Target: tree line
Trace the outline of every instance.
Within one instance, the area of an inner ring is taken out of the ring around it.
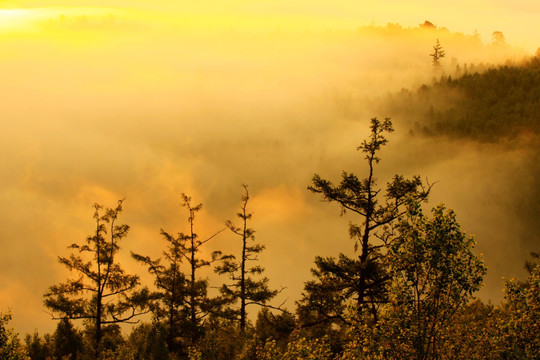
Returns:
[[[196,219],[203,204],[195,204],[189,196],[182,194],[182,205],[188,213],[186,231],[176,234],[161,230],[165,246],[160,259],[132,252],[132,257],[145,266],[154,279],[152,288],[142,286],[138,275],[126,274],[117,258],[121,242],[128,234],[129,226],[118,221],[123,208],[122,199],[113,209],[94,205],[95,227],[83,243],[70,245],[71,254],[58,260],[76,276],[52,287],[44,295],[44,304],[58,324],[55,332],[42,337],[37,333],[27,335],[23,344],[9,326],[9,314],[0,317],[0,359],[11,359],[284,359],[537,359],[540,352],[540,265],[538,253],[526,264],[529,275],[526,281],[508,280],[505,286],[506,300],[498,306],[483,303],[473,297],[480,288],[487,269],[474,251],[475,241],[461,230],[454,211],[442,205],[435,206],[429,213],[426,208],[432,185],[417,176],[407,178],[397,174],[383,186],[379,185],[376,174],[380,151],[388,142],[386,135],[394,130],[390,119],[370,121],[370,136],[357,147],[366,162],[366,177],[344,171],[338,184],[315,174],[308,190],[326,201],[337,205],[341,214],[352,213],[357,220],[349,223],[349,235],[355,251],[353,257],[342,253],[337,257],[316,256],[311,278],[307,282],[293,312],[270,302],[280,290],[271,289],[257,256],[265,246],[255,241],[255,230],[248,225],[253,215],[249,212],[250,193],[245,185],[236,222],[227,220],[224,227],[204,239],[197,234]],[[227,254],[217,251],[205,258],[201,249],[212,239],[226,229],[238,237],[238,254]],[[216,296],[210,296],[208,280],[200,276],[200,269],[210,267],[227,278]],[[136,323],[130,334],[121,334],[120,323]],[[252,304],[260,307],[253,324],[247,315]],[[137,323],[142,314],[151,314],[151,322]],[[82,329],[75,328],[74,321],[82,321]]]
[[[390,111],[398,113],[410,119],[411,130],[417,133],[438,136],[443,135],[452,138],[466,138],[487,142],[496,142],[502,138],[513,139],[520,136],[540,133],[540,121],[538,115],[540,111],[540,57],[536,56],[519,63],[510,63],[500,66],[466,66],[462,68],[457,65],[453,76],[442,76],[431,85],[423,85],[416,92],[403,89],[400,94],[393,96],[385,105]],[[432,55],[434,64],[440,54],[435,49]]]

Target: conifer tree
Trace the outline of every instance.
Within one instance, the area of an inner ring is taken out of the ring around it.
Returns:
[[[119,200],[116,208],[109,208],[101,215],[102,205],[94,204],[94,218],[96,225],[95,232],[87,238],[83,245],[73,244],[69,247],[77,252],[67,257],[59,257],[59,262],[79,276],[56,285],[51,286],[45,295],[44,306],[52,311],[53,320],[70,319],[82,319],[88,321],[89,326],[93,329],[93,342],[95,359],[99,358],[104,326],[121,323],[133,323],[136,316],[146,313],[147,289],[139,290],[139,275],[127,275],[115,258],[120,249],[119,241],[128,235],[129,226],[125,224],[117,225],[116,221],[122,209],[123,200]]]
[[[349,223],[349,235],[353,242],[357,256],[352,258],[340,253],[339,259],[318,257],[315,261],[316,268],[312,271],[316,279],[306,283],[302,299],[297,303],[301,322],[305,325],[330,324],[340,324],[347,323],[343,312],[351,301],[359,314],[369,312],[372,316],[372,320],[377,321],[377,311],[380,304],[386,301],[387,284],[390,279],[383,260],[391,239],[394,224],[405,212],[404,206],[407,199],[426,200],[430,190],[430,186],[425,187],[417,175],[410,179],[397,175],[387,184],[385,193],[377,185],[375,174],[375,165],[381,162],[378,153],[388,142],[384,134],[394,131],[389,117],[382,121],[372,117],[370,126],[371,132],[370,137],[357,148],[364,153],[368,168],[367,178],[361,179],[353,173],[343,172],[341,181],[337,186],[315,174],[309,190],[322,196],[325,201],[334,202],[340,205],[342,215],[348,211],[358,216],[360,224]]]
[[[195,230],[195,221],[196,215],[202,208],[202,203],[192,206],[192,198],[182,193],[182,206],[187,208],[189,214],[188,219],[189,230],[185,233],[181,232],[175,236],[161,229],[161,233],[168,245],[167,250],[163,252],[164,259],[152,259],[147,256],[131,253],[135,259],[146,264],[150,273],[155,277],[155,284],[158,290],[151,294],[150,301],[152,311],[156,320],[165,322],[168,334],[167,343],[169,351],[178,353],[183,351],[181,338],[186,338],[189,346],[195,344],[202,334],[201,322],[208,314],[216,312],[222,301],[208,297],[208,281],[200,278],[198,274],[200,269],[208,266],[215,261],[221,259],[221,252],[217,251],[213,252],[210,261],[200,257],[202,246],[224,230],[225,227],[204,240],[200,240]]]
[[[439,41],[437,38],[436,43],[433,47],[433,53],[430,54],[431,58],[432,58],[432,62],[434,69],[438,71],[441,67],[440,60],[445,57],[446,54]]]
[[[243,185],[244,190],[244,194],[241,199],[242,203],[240,211],[237,215],[241,220],[242,224],[239,226],[234,225],[230,220],[226,222],[226,226],[235,234],[241,238],[241,254],[238,259],[232,255],[224,257],[222,264],[216,268],[216,273],[229,275],[231,283],[222,285],[221,292],[225,299],[230,303],[240,302],[238,309],[229,309],[228,318],[238,318],[241,332],[245,332],[247,312],[246,308],[250,305],[257,305],[265,307],[271,307],[267,302],[277,295],[278,291],[270,289],[268,285],[269,281],[267,277],[256,279],[255,276],[263,274],[264,268],[259,265],[250,265],[250,263],[258,261],[257,255],[265,249],[265,245],[255,243],[254,229],[248,227],[248,221],[252,219],[252,214],[247,211],[247,205],[250,198],[247,185]]]

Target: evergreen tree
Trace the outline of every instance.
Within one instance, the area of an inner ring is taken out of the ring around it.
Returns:
[[[311,270],[316,278],[306,283],[302,299],[297,303],[301,322],[305,325],[330,324],[342,324],[347,323],[343,313],[347,305],[352,302],[358,314],[369,312],[373,321],[377,321],[377,311],[380,304],[386,302],[386,294],[389,277],[384,264],[386,251],[390,244],[394,224],[405,212],[404,206],[407,199],[411,198],[421,201],[426,200],[430,190],[430,186],[425,187],[418,176],[408,179],[397,175],[387,184],[385,194],[381,193],[382,189],[377,187],[375,175],[375,165],[379,163],[378,151],[388,142],[384,135],[393,131],[392,124],[388,117],[383,122],[374,117],[371,121],[371,133],[369,139],[363,141],[358,150],[362,151],[368,164],[368,176],[361,180],[354,173],[343,172],[340,184],[335,185],[315,174],[312,185],[307,188],[311,191],[320,194],[325,201],[339,203],[342,215],[347,211],[359,216],[360,224],[349,223],[349,234],[358,255],[354,259],[340,253],[338,262],[332,258],[317,257],[315,261],[316,269]]]
[[[189,346],[195,344],[202,334],[201,320],[213,312],[217,312],[217,308],[221,306],[221,300],[209,298],[207,292],[208,284],[207,280],[199,279],[198,270],[222,258],[220,251],[213,252],[209,261],[199,256],[203,245],[225,229],[220,230],[204,240],[200,240],[198,235],[195,231],[195,216],[202,208],[202,203],[192,206],[190,197],[182,193],[182,206],[186,207],[189,213],[188,220],[189,230],[185,233],[179,233],[175,236],[163,230],[161,232],[169,247],[163,254],[165,259],[162,265],[162,258],[154,260],[147,256],[131,253],[135,259],[146,264],[150,273],[154,276],[157,289],[151,296],[151,309],[157,321],[164,321],[168,331],[167,342],[170,352],[183,352],[181,337],[186,338]],[[185,262],[188,271],[182,271],[181,266]]]
[[[266,307],[271,307],[267,302],[277,295],[278,290],[270,290],[267,276],[256,280],[255,276],[263,274],[264,268],[259,265],[251,265],[249,264],[258,260],[257,254],[261,253],[266,247],[261,244],[255,243],[254,230],[248,227],[247,222],[252,218],[252,214],[247,211],[247,205],[250,198],[247,186],[243,185],[245,194],[241,198],[242,201],[241,210],[237,215],[242,221],[242,225],[236,226],[230,221],[226,221],[226,226],[235,234],[241,238],[241,255],[238,260],[232,255],[223,258],[223,263],[214,270],[220,274],[228,274],[232,283],[222,285],[221,292],[227,302],[232,303],[240,302],[238,309],[230,309],[228,316],[230,318],[238,319],[241,332],[245,331],[247,315],[247,306],[252,305],[256,305]]]
[[[50,287],[45,296],[44,305],[53,312],[53,319],[82,319],[88,321],[93,333],[92,339],[95,359],[99,358],[102,343],[103,331],[104,326],[113,324],[133,322],[133,318],[146,312],[145,307],[147,296],[147,289],[138,290],[139,282],[139,276],[126,274],[119,263],[115,261],[115,257],[120,249],[119,241],[126,236],[129,230],[129,226],[124,224],[117,226],[116,221],[122,209],[122,199],[115,208],[107,208],[104,214],[99,213],[103,206],[95,204],[94,219],[96,223],[95,233],[89,236],[83,245],[73,244],[69,247],[79,253],[66,257],[59,257],[59,262],[64,265],[70,270],[78,273],[78,277]],[[90,259],[85,259],[84,254],[88,254]]]
[[[430,55],[432,59],[432,63],[435,69],[438,70],[441,68],[440,60],[445,57],[446,54],[439,41],[437,38],[436,43],[433,47],[433,51]]]
[[[71,360],[77,360],[79,355],[83,349],[83,344],[82,335],[76,330],[71,321],[67,319],[61,319],[58,324],[54,334],[54,347],[53,351],[55,358],[60,359],[67,357]]]
[[[189,315],[187,309],[188,299],[190,291],[187,276],[182,272],[181,265],[185,251],[183,243],[186,239],[186,235],[180,234],[177,236],[173,236],[161,229],[161,233],[167,242],[167,250],[163,251],[163,256],[166,264],[162,264],[162,258],[152,260],[150,257],[132,253],[133,258],[147,265],[149,272],[153,275],[155,279],[154,283],[158,290],[151,294],[150,307],[156,321],[164,323],[166,327],[167,339],[167,347],[170,352],[179,353],[184,351],[181,340],[182,332],[182,327],[186,325]]]

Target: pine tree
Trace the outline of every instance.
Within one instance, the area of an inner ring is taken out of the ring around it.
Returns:
[[[432,62],[434,69],[439,70],[441,66],[440,61],[441,59],[445,57],[446,54],[439,41],[437,38],[436,43],[433,47],[433,53],[429,54],[432,58]]]
[[[95,358],[99,358],[104,326],[112,324],[125,323],[133,323],[133,318],[147,312],[145,306],[148,294],[146,289],[139,290],[139,276],[127,274],[116,260],[116,255],[120,249],[119,242],[122,238],[126,237],[130,227],[125,224],[117,225],[116,221],[122,209],[123,200],[119,200],[116,208],[109,208],[101,215],[102,205],[94,204],[94,218],[96,226],[94,234],[88,236],[84,245],[74,244],[68,247],[78,252],[67,257],[59,257],[59,262],[78,274],[78,278],[66,280],[66,282],[51,286],[45,296],[44,305],[52,311],[52,315],[54,320],[71,319],[81,319],[89,321],[93,331],[93,337]]]
[[[371,135],[357,148],[364,153],[368,166],[368,176],[361,180],[354,173],[343,172],[340,184],[335,185],[315,174],[309,190],[322,196],[325,201],[339,203],[342,213],[351,212],[359,217],[360,224],[349,223],[349,236],[354,242],[354,248],[358,255],[354,259],[340,253],[339,259],[318,257],[315,261],[316,269],[312,270],[315,279],[306,283],[303,298],[297,303],[301,322],[305,325],[330,324],[345,324],[344,310],[349,303],[354,302],[358,314],[371,313],[373,321],[377,321],[378,306],[386,301],[387,284],[390,278],[385,268],[384,259],[396,220],[405,213],[404,204],[410,197],[419,201],[426,200],[430,190],[430,186],[425,187],[418,176],[408,179],[397,174],[387,185],[385,194],[376,184],[375,167],[380,161],[378,153],[388,142],[384,134],[394,131],[389,117],[382,121],[374,117],[371,121]]]
[[[221,292],[225,299],[230,303],[240,302],[238,309],[231,309],[227,317],[238,318],[241,332],[245,332],[247,313],[246,306],[255,305],[266,307],[271,307],[267,302],[277,295],[278,290],[270,290],[267,276],[256,280],[255,276],[263,274],[264,268],[258,265],[250,266],[250,263],[258,261],[257,255],[265,249],[265,245],[253,243],[255,239],[254,235],[255,231],[247,225],[248,221],[252,219],[252,214],[247,211],[247,205],[250,198],[247,186],[243,185],[245,194],[241,198],[242,202],[241,209],[237,216],[242,220],[242,225],[238,226],[234,225],[231,220],[226,222],[226,226],[235,234],[241,238],[242,245],[241,254],[238,260],[232,255],[225,257],[222,264],[216,268],[216,272],[220,274],[228,274],[232,283],[222,285]]]

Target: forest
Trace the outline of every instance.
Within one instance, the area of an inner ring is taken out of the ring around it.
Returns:
[[[475,240],[461,229],[453,210],[442,205],[428,206],[429,195],[438,188],[417,176],[409,178],[397,174],[385,184],[378,183],[377,165],[384,160],[379,153],[388,145],[387,135],[394,130],[391,119],[371,118],[369,135],[357,148],[364,165],[362,175],[344,171],[338,184],[315,173],[307,191],[354,217],[348,229],[354,256],[342,253],[337,257],[317,256],[301,296],[292,309],[272,301],[284,288],[271,288],[258,255],[265,250],[265,245],[256,241],[256,229],[251,228],[250,193],[246,184],[239,199],[237,218],[225,221],[223,228],[204,238],[197,235],[197,216],[204,206],[185,194],[180,195],[185,215],[184,232],[176,234],[161,230],[162,257],[156,258],[132,252],[131,256],[154,278],[154,284],[143,284],[139,275],[126,273],[117,256],[120,251],[129,251],[122,242],[129,234],[130,226],[122,223],[123,199],[110,208],[95,204],[93,216],[95,226],[85,240],[69,245],[66,254],[59,254],[58,263],[70,270],[72,277],[59,284],[52,284],[44,296],[44,308],[58,324],[54,333],[41,335],[37,332],[20,337],[10,326],[11,314],[3,314],[0,320],[0,358],[8,359],[309,359],[538,359],[540,352],[540,253],[523,260],[528,276],[524,279],[507,279],[504,285],[505,300],[497,305],[483,302],[475,296],[488,270],[475,250]],[[490,68],[480,73],[464,72],[459,78],[444,77],[413,92],[404,90],[394,96],[391,111],[407,115],[422,114],[410,124],[412,136],[436,137],[445,136],[467,137],[483,142],[505,137],[511,140],[528,133],[531,141],[538,141],[539,86],[540,60],[533,58],[524,63]],[[238,252],[231,254],[205,251],[206,244],[224,231],[236,235]],[[217,285],[199,274],[202,268],[211,268],[223,282]],[[452,102],[443,104],[441,98],[451,93]]]
[[[496,305],[477,296],[490,272],[473,236],[464,231],[453,208],[429,201],[438,191],[437,178],[432,183],[421,174],[409,176],[381,171],[389,148],[402,146],[411,139],[470,142],[527,151],[526,168],[532,191],[513,190],[521,194],[508,202],[528,229],[529,243],[539,245],[540,180],[540,55],[500,65],[456,64],[450,69],[438,63],[446,55],[438,39],[433,51],[433,80],[416,88],[392,92],[375,105],[392,117],[367,118],[366,136],[350,149],[357,160],[357,172],[329,173],[315,170],[303,189],[330,215],[348,222],[348,246],[340,249],[339,232],[324,241],[335,245],[338,255],[323,253],[316,255],[297,301],[281,302],[288,289],[280,284],[283,279],[267,277],[264,253],[273,246],[260,240],[264,234],[252,224],[256,218],[267,216],[264,211],[253,212],[253,181],[238,187],[238,194],[223,196],[220,200],[236,197],[236,215],[209,229],[201,219],[218,201],[203,204],[189,192],[174,194],[183,213],[178,233],[162,225],[150,246],[161,255],[134,248],[127,242],[134,229],[122,219],[130,212],[131,198],[119,199],[115,204],[97,203],[87,211],[93,226],[84,229],[87,237],[74,240],[67,235],[54,267],[65,269],[66,278],[59,282],[51,281],[43,297],[43,310],[57,328],[51,333],[17,333],[13,325],[15,315],[8,311],[0,314],[0,360],[113,360],[232,360],[465,359],[540,359],[540,251],[522,259],[526,277],[504,279],[504,299]],[[264,153],[254,139],[233,138],[227,123],[206,134],[191,119],[187,128],[156,118],[165,128],[177,126],[187,143],[196,148],[192,158],[214,157],[219,166],[230,161],[231,143],[254,142],[254,160],[247,156],[235,166],[272,167],[265,163],[259,164],[257,156]],[[99,138],[92,125],[120,135],[110,149],[121,148],[124,134],[149,137],[170,153],[186,151],[174,133],[161,133],[150,127],[136,128],[147,120],[143,111],[140,119],[134,116],[127,125],[107,127],[108,118],[82,125],[82,132],[90,134],[87,146],[94,152],[93,136]],[[302,135],[293,121],[290,129],[280,123],[248,132],[246,137],[265,136],[274,128],[285,127],[294,142],[303,135],[301,147],[312,142],[310,131]],[[414,30],[368,27],[369,31],[389,32],[406,31],[431,38],[431,31],[448,34],[427,21]],[[289,165],[286,150],[276,161],[285,168],[310,165],[311,154]],[[226,234],[235,242],[225,250],[215,249],[214,242]],[[201,90],[218,71],[210,67],[209,75],[197,69]],[[308,125],[321,133],[341,124],[320,125],[316,119]],[[50,183],[37,176],[39,184],[31,190],[39,195]],[[279,153],[280,139],[267,138],[270,151]],[[113,154],[103,149],[106,158],[130,159],[125,153]],[[355,106],[345,102],[343,113],[356,115]],[[390,138],[396,129],[404,133],[396,145]],[[216,142],[214,133],[224,132],[229,142]],[[148,191],[157,204],[161,198],[151,192],[152,181],[148,180]],[[214,116],[211,105],[203,105],[190,101]],[[88,194],[111,194],[89,186]],[[138,265],[135,272],[125,262],[126,257]],[[100,165],[87,171],[93,175],[102,169]],[[238,119],[241,128],[252,124]],[[208,143],[196,143],[207,134]],[[70,202],[71,197],[53,187]],[[268,80],[275,77],[268,66]],[[150,115],[156,106],[149,101]],[[278,111],[267,118],[282,116]],[[222,65],[228,74],[230,64]],[[284,269],[292,274],[299,269]],[[474,36],[466,41],[480,41]],[[262,96],[258,101],[271,102]]]

